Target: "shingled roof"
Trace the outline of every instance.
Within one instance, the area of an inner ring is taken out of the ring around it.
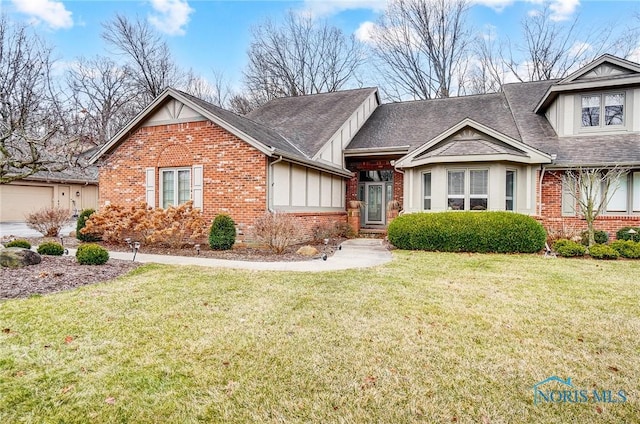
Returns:
[[[556,155],[555,166],[605,165],[624,164],[635,165],[640,163],[640,134],[634,133],[611,135],[587,135],[559,137],[545,117],[534,112],[536,105],[551,85],[559,80],[549,81],[507,84],[503,87],[503,91],[510,105],[523,142],[543,152]]]
[[[267,126],[276,131],[296,146],[310,158],[317,154],[320,149],[326,144],[335,133],[370,95],[376,92],[377,88],[363,88],[327,93],[274,99],[245,116],[249,119]]]
[[[520,136],[507,102],[502,93],[491,94],[386,104],[379,106],[348,146],[347,150],[353,149],[382,148],[397,146],[408,146],[408,152],[412,151],[444,132],[456,124],[468,118],[484,125],[512,138],[521,141]]]

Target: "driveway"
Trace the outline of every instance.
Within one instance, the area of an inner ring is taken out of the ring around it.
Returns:
[[[0,223],[0,238],[11,236],[18,238],[25,237],[42,237],[42,234],[34,230],[29,228],[24,222],[11,222],[7,223]],[[76,222],[74,221],[62,228],[61,234],[67,236],[71,231],[75,231],[76,227]]]

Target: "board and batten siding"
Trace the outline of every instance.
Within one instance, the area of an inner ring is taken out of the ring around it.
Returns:
[[[344,167],[343,158],[343,150],[348,145],[359,130],[377,107],[378,103],[376,92],[374,92],[362,103],[359,106],[350,117],[336,132],[318,153],[315,158],[330,162],[340,167]]]
[[[272,164],[270,206],[274,210],[293,212],[330,211],[345,210],[345,183],[343,178],[284,161]]]

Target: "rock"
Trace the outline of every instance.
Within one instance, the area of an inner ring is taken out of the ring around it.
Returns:
[[[38,264],[43,260],[39,254],[31,250],[15,247],[2,249],[0,252],[0,267],[17,268]]]
[[[301,247],[295,252],[300,255],[307,256],[314,256],[318,254],[319,252],[315,247],[308,245]]]

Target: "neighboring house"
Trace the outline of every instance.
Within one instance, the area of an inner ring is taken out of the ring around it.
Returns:
[[[35,212],[46,207],[59,207],[71,210],[70,218],[83,209],[91,208],[98,209],[98,171],[96,167],[90,167],[86,169],[71,169],[59,172],[39,172],[27,178],[0,185],[0,222],[24,222],[28,214]]]
[[[404,212],[459,210],[507,210],[532,215],[553,231],[576,230],[586,227],[560,178],[564,170],[582,166],[610,167],[619,164],[632,169],[611,199],[606,212],[598,219],[597,228],[612,231],[627,225],[640,225],[640,65],[607,54],[562,80],[507,84],[500,93],[380,105],[376,88],[369,88],[273,100],[243,118],[176,90],[168,89],[90,160],[100,165],[100,204],[144,202],[151,206],[166,206],[192,199],[209,220],[219,213],[230,213],[242,232],[250,228],[257,217],[268,211],[284,211],[300,216],[307,231],[322,223],[346,220],[349,200],[364,201],[363,213],[352,224],[362,228],[385,229],[389,200],[400,202]]]

